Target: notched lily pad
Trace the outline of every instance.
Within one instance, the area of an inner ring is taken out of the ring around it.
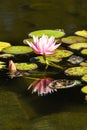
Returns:
[[[81,91],[86,94],[87,94],[87,86],[85,86],[81,88]]]
[[[83,81],[87,82],[87,74],[83,76],[82,79]]]
[[[49,64],[49,62],[60,62],[62,59],[58,57],[52,56],[46,56],[46,58]],[[29,60],[39,62],[43,64],[45,64],[45,59],[44,61],[43,56],[36,56],[38,57],[33,57]]]
[[[54,36],[55,38],[59,38],[65,35],[64,30],[63,32],[60,28],[59,30],[39,30],[29,33],[29,36],[34,37],[32,36],[36,36],[41,37],[43,34],[48,36],[49,37]]]
[[[15,67],[16,66],[18,70],[26,70],[24,71],[30,70],[28,71],[35,69],[37,69],[38,65],[37,67],[37,64],[33,63],[15,63]]]
[[[0,51],[4,50],[3,49],[11,46],[11,44],[7,42],[2,42],[1,40],[0,45]]]
[[[26,46],[13,46],[3,49],[3,52],[11,54],[24,54],[32,52],[32,49],[30,47]]]
[[[83,37],[87,38],[87,31],[86,30],[82,30],[80,31],[76,31],[75,34]]]
[[[65,74],[73,76],[82,76],[86,74],[87,74],[87,67],[81,66],[77,66],[79,67],[72,67],[65,70]]]
[[[54,56],[57,57],[62,58],[71,56],[71,55],[74,53],[68,50],[64,50],[56,49],[55,53],[56,52],[53,56],[54,58]]]
[[[73,64],[78,64],[80,63],[85,59],[81,57],[76,55],[73,55],[70,57],[69,58],[67,61]]]
[[[87,43],[75,43],[69,46],[71,49],[79,50],[83,48],[87,48]]]
[[[49,86],[50,88],[57,89],[62,89],[67,88],[74,87],[81,84],[82,83],[78,80],[72,80],[62,79],[58,79],[60,80],[55,80],[50,83]]]
[[[70,36],[62,38],[62,42],[68,44],[78,43],[82,43],[87,42],[87,39],[79,36]]]
[[[83,49],[81,52],[81,54],[87,55],[87,49]]]

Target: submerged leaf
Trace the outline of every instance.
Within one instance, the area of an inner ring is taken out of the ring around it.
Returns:
[[[33,63],[15,63],[15,67],[16,66],[18,70],[32,70],[37,68],[38,67],[37,64]]]
[[[62,38],[62,42],[67,44],[80,43],[87,42],[87,39],[84,38],[79,36],[70,36]]]
[[[78,76],[82,76],[86,74],[87,74],[87,67],[81,66],[77,66],[79,67],[72,67],[65,70],[65,72],[67,75]]]
[[[71,49],[79,50],[83,48],[87,48],[87,43],[75,43],[69,46]]]
[[[77,64],[81,63],[84,59],[81,57],[76,55],[72,55],[71,57],[68,58],[70,59],[66,60],[73,64]]]
[[[75,34],[81,36],[85,37],[86,39],[87,37],[87,31],[86,30],[82,30],[80,31],[76,31]]]
[[[24,54],[32,52],[32,49],[30,47],[26,46],[13,46],[3,49],[3,52],[13,54]]]
[[[11,46],[11,44],[7,42],[0,42],[0,51],[4,50],[3,49]]]
[[[59,30],[39,30],[29,33],[29,36],[34,37],[32,36],[36,36],[41,37],[43,34],[48,36],[49,37],[54,36],[55,38],[59,38],[65,35],[64,30],[63,32],[60,28]]]

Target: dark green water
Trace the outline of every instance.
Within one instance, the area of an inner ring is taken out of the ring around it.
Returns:
[[[9,79],[6,77],[1,78],[3,77],[0,74],[0,126],[0,130],[87,130],[87,106],[86,102],[82,99],[82,94],[81,96],[80,88],[75,88],[64,90],[59,91],[52,94],[48,94],[47,96],[38,97],[37,94],[31,94],[31,92],[27,90],[29,84],[33,82],[33,80],[26,81],[23,77],[19,78]],[[27,37],[29,32],[40,29],[56,29],[63,28],[65,31],[67,35],[69,35],[78,30],[85,29],[87,28],[87,1],[85,0],[68,0],[64,1],[54,0],[18,0],[20,1],[12,0],[0,0],[0,40],[10,42],[11,44],[18,45],[23,44],[23,40]]]

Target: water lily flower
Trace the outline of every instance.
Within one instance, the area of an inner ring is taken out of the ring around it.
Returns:
[[[55,89],[49,88],[48,84],[49,86],[50,82],[52,82],[52,79],[51,78],[44,78],[40,80],[36,80],[31,84],[29,85],[28,89],[32,88],[32,93],[33,93],[37,92],[39,96],[40,95],[42,96],[47,94],[50,93],[51,93],[57,90]]]
[[[56,53],[53,51],[58,48],[61,44],[55,44],[55,39],[52,35],[49,39],[47,35],[43,35],[39,40],[38,37],[34,36],[33,37],[33,43],[28,41],[26,41],[27,43],[33,50],[36,54],[47,55]]]

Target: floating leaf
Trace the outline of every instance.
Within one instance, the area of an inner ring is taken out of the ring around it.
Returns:
[[[87,94],[87,86],[85,86],[81,88],[81,91],[86,94]]]
[[[87,43],[75,43],[69,46],[71,49],[79,50],[83,48],[87,48]]]
[[[67,75],[78,76],[82,76],[86,74],[87,74],[87,67],[81,66],[77,66],[79,67],[72,67],[65,70],[65,72]]]
[[[24,54],[32,52],[32,49],[30,47],[26,46],[10,46],[12,47],[5,48],[3,51],[3,52],[13,54]]]
[[[4,50],[3,49],[11,46],[11,44],[7,42],[0,42],[0,51]]]
[[[67,44],[80,43],[87,42],[87,39],[84,38],[79,36],[70,36],[62,38],[62,42]]]
[[[34,37],[32,36],[36,36],[41,37],[43,34],[48,36],[49,37],[54,36],[55,38],[59,38],[65,35],[64,30],[63,32],[60,28],[59,30],[39,30],[29,33],[29,36]]]
[[[86,30],[82,30],[80,31],[76,31],[75,34],[81,36],[85,37],[86,39],[87,37],[87,31]]]
[[[10,54],[0,54],[0,58],[5,58],[14,57],[14,55]]]
[[[47,61],[50,62],[60,62],[62,59],[58,57],[52,56],[46,56]],[[39,56],[31,58],[31,62],[32,61],[34,60],[43,64],[45,64],[45,59],[44,61],[43,56]]]
[[[1,61],[0,60],[0,65],[5,64],[5,62]]]
[[[37,68],[38,67],[37,64],[33,63],[15,63],[16,66],[18,70],[32,70]]]
[[[81,66],[87,66],[87,61],[80,63]]]
[[[73,64],[77,64],[81,63],[84,59],[81,57],[76,55],[72,55],[71,57],[68,58],[70,59],[66,60]]]
[[[81,52],[81,54],[87,55],[87,49],[83,49]]]
[[[87,82],[87,75],[84,75],[82,78],[83,81]]]
[[[60,80],[55,80],[50,83],[49,86],[51,88],[56,89],[60,89],[73,87],[81,84],[82,83],[78,80],[72,80],[62,79],[58,79]]]
[[[4,69],[6,66],[7,65],[1,64],[0,65],[0,69]]]
[[[64,50],[56,49],[56,51],[54,52],[56,52],[53,56],[53,57],[57,57],[62,58],[71,56],[71,55],[74,53],[68,50]]]

